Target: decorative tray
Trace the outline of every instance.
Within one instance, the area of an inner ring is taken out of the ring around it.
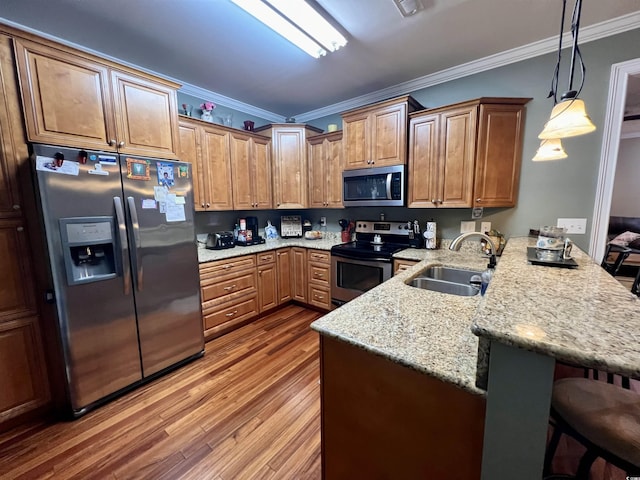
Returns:
[[[543,260],[539,260],[536,255],[536,247],[527,247],[527,258],[530,263],[534,265],[538,265],[555,267],[564,268],[575,268],[579,266],[573,258],[556,260],[552,261]]]

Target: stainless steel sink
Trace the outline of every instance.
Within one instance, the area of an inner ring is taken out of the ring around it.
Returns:
[[[412,280],[409,285],[414,287],[433,291],[461,296],[474,296],[480,292],[481,272],[477,271],[441,266],[432,266],[424,270],[420,276]]]
[[[424,270],[420,276],[432,279],[468,285],[473,277],[476,276],[476,281],[480,282],[481,278],[480,277],[482,272],[477,271],[441,266],[432,266]]]
[[[446,281],[423,277],[417,277],[408,284],[414,287],[433,291],[461,296],[472,296],[476,295],[480,292],[480,288],[470,284],[464,284]]]

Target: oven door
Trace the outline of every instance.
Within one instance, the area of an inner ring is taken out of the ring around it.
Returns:
[[[388,259],[358,259],[350,258],[332,253],[332,281],[331,290],[332,302],[336,305],[341,305],[353,299],[389,279],[392,275],[392,262]]]

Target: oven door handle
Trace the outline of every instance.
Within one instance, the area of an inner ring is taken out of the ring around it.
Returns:
[[[380,262],[391,263],[392,259],[379,257],[367,257],[365,258],[342,253],[333,253],[332,251],[331,255],[335,257],[361,261],[364,262]]]

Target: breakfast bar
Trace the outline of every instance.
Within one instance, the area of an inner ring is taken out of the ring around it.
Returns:
[[[532,265],[527,261],[527,247],[535,244],[531,238],[514,238],[509,240],[485,296],[461,297],[415,288],[407,284],[432,264],[483,270],[487,261],[477,250],[449,251],[404,250],[395,256],[422,261],[413,267],[315,322],[312,327],[321,334],[321,339],[344,344],[451,385],[485,401],[481,473],[473,474],[486,480],[502,478],[541,479],[555,361],[559,361],[640,378],[640,314],[637,297],[629,293],[585,253],[576,248],[572,254],[579,267],[571,269]],[[473,453],[462,450],[458,452],[460,460]],[[329,379],[323,374],[323,383],[330,385]],[[451,472],[449,478],[462,478]],[[334,415],[323,409],[323,415]]]

